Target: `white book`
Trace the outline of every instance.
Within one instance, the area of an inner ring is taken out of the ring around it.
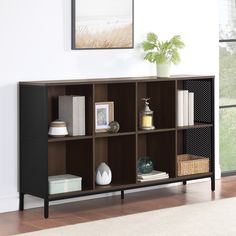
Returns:
[[[189,94],[188,90],[183,90],[183,126],[188,126],[188,92]]]
[[[161,176],[153,178],[147,179],[139,179],[138,177],[138,181],[141,182],[152,181],[165,179],[169,178],[169,176],[167,173],[165,176]]]
[[[177,97],[178,101],[178,109],[177,113],[178,111],[177,120],[177,125],[179,126],[183,126],[183,90],[178,90],[178,99]]]
[[[136,175],[139,177],[137,178],[144,179],[148,179],[157,177],[166,176],[167,174],[166,172],[153,170],[151,173],[144,174],[140,174]]]
[[[70,95],[68,96],[59,96],[59,120],[66,122],[67,127],[69,135],[74,136],[81,135],[85,135],[85,96],[74,96]]]
[[[194,125],[194,94],[193,92],[189,92],[188,97],[188,109],[189,107],[188,112],[188,124],[190,125]]]

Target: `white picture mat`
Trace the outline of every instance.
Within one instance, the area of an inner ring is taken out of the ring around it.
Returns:
[[[102,104],[100,105],[96,105],[95,108],[95,125],[96,127],[94,128],[99,129],[104,129],[108,128],[109,122],[109,104]],[[98,121],[99,121],[98,113],[101,112],[102,109],[105,109],[105,113],[104,115],[106,116],[104,116],[106,124],[102,125],[100,125]]]

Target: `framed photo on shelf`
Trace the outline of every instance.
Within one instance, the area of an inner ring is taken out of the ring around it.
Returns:
[[[95,103],[95,131],[98,132],[107,132],[108,126],[110,122],[114,120],[114,102],[108,101],[110,102],[101,102]]]
[[[134,48],[134,22],[134,5],[134,0],[99,0],[101,1],[93,0],[72,0],[72,49],[76,50],[79,49],[117,49]]]

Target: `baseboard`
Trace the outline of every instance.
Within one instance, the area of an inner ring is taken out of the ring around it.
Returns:
[[[0,213],[6,212],[17,211],[19,208],[19,193],[14,193],[16,194],[8,195],[0,197]],[[50,202],[50,205],[60,204],[73,202],[80,201],[89,200],[98,198],[109,197],[113,196],[120,195],[120,191],[115,192],[102,194],[101,194],[86,196],[75,198],[69,199]],[[34,208],[43,207],[43,200],[39,198],[31,196],[32,195],[25,195],[25,199],[24,204],[25,209],[29,209]],[[182,185],[182,183],[180,182],[176,182],[178,183],[175,183],[163,185],[148,187],[139,188],[130,190],[126,190],[125,193],[129,193],[140,192],[149,190],[153,190],[168,187]],[[190,183],[206,181],[209,181],[208,177],[207,179],[200,179],[191,181],[187,181]]]
[[[13,194],[0,196],[0,213],[9,212],[18,210],[19,206],[19,194],[17,193],[15,193]]]

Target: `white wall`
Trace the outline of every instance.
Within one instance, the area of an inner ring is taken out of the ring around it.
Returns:
[[[18,115],[17,106],[18,102],[17,83],[23,80],[68,79],[74,79],[108,77],[155,75],[155,65],[143,61],[141,52],[138,48],[121,50],[90,50],[70,51],[70,0],[0,0],[0,7],[0,135],[0,211],[16,210],[18,206],[17,196],[18,168],[18,128],[17,119]],[[213,74],[218,75],[218,30],[217,1],[213,0],[177,0],[154,0],[142,1],[135,1],[135,23],[134,27],[135,45],[142,41],[148,31],[156,32],[161,38],[166,39],[175,34],[180,34],[186,44],[186,48],[181,53],[182,61],[180,65],[173,67],[172,74]],[[218,88],[218,76],[216,82],[216,92]],[[7,207],[6,203],[11,203]],[[218,105],[218,99],[215,104]]]

